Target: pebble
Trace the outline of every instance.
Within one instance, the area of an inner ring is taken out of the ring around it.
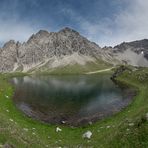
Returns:
[[[85,132],[82,136],[84,138],[90,139],[92,135],[92,132],[90,131]]]
[[[89,121],[89,125],[92,125],[92,123],[93,122]]]
[[[8,119],[12,122],[15,120],[12,119]]]
[[[107,129],[111,127],[109,126],[106,127]]]
[[[65,124],[66,122],[67,121],[62,121],[62,124]]]
[[[28,131],[30,129],[24,128],[23,129],[24,131]]]
[[[56,132],[61,132],[62,130],[62,128],[61,130],[58,126],[56,129]]]
[[[134,123],[129,123],[129,126],[134,126]]]
[[[126,129],[126,131],[129,131],[131,129]]]
[[[5,95],[6,98],[9,98],[9,96]]]

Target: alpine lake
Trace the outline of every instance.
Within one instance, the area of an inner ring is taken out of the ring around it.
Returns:
[[[10,80],[13,85],[15,90],[13,100],[17,108],[25,114],[30,117],[39,121],[51,124],[63,124],[71,126],[81,126],[94,123],[99,120],[112,115],[120,111],[131,103],[132,99],[136,94],[134,89],[126,86],[123,84],[111,81],[109,74],[99,75],[74,75],[52,76],[33,76],[15,77]]]

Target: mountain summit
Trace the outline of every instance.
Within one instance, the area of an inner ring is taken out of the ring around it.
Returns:
[[[106,63],[112,59],[108,51],[103,51],[98,45],[94,43],[89,41],[89,40],[82,36],[76,31],[70,28],[66,27],[58,32],[50,32],[43,30],[41,30],[35,34],[34,34],[30,37],[28,41],[22,44],[19,43],[14,41],[10,41],[5,44],[0,55],[1,61],[0,72],[4,72],[21,71],[25,72],[29,71],[44,70],[50,70],[54,68],[67,66],[68,65],[73,65],[77,64],[80,65],[84,65],[87,63],[98,63],[98,61],[105,65]]]
[[[90,41],[86,38],[81,35],[76,31],[67,27],[57,32],[49,32],[45,30],[41,30],[35,34],[32,35],[28,40],[28,41],[22,44],[18,42],[11,40],[4,45],[0,50],[0,57],[1,63],[0,68],[0,72],[14,72],[19,71],[24,72],[33,71],[31,72],[38,71],[47,71],[62,67],[78,65],[80,66],[84,66],[88,64],[94,66],[99,69],[100,68],[104,68],[112,65],[124,63],[130,64],[136,66],[148,66],[147,54],[148,56],[148,40],[137,41],[129,43],[123,43],[113,48],[107,47],[103,49],[93,42]]]

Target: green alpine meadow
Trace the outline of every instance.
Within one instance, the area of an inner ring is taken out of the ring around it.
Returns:
[[[148,28],[148,0],[136,0],[132,1],[126,0],[47,0],[0,0],[0,148],[148,148]]]

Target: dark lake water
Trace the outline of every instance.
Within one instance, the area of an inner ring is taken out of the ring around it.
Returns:
[[[16,77],[11,80],[15,88],[15,93],[13,99],[17,107],[27,115],[31,117],[48,123],[59,124],[66,124],[75,126],[82,125],[92,122],[94,122],[107,116],[109,116],[119,111],[130,103],[135,93],[132,89],[128,88],[123,85],[118,85],[111,80],[109,75],[89,76],[88,75],[78,76],[70,75],[72,76],[34,76]]]

